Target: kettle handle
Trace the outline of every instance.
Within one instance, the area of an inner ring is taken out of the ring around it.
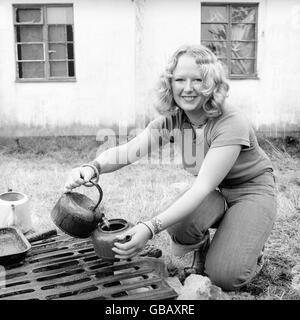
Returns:
[[[95,206],[92,210],[93,211],[95,211],[101,202],[103,197],[103,193],[102,189],[99,184],[96,183],[91,180],[88,182],[92,184],[84,184],[84,186],[89,187],[95,186],[98,189],[99,193],[99,197],[98,201]]]

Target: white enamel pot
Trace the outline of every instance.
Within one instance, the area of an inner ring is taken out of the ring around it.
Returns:
[[[29,205],[29,201],[28,196],[23,193],[14,191],[9,191],[4,193],[0,194],[0,228],[3,228],[13,226],[19,229],[24,233],[28,232],[32,227],[32,223]]]

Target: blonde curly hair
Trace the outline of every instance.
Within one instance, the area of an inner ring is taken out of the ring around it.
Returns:
[[[172,88],[171,84],[172,80],[173,72],[176,67],[179,58],[183,55],[194,57],[196,62],[199,66],[203,82],[203,88],[200,93],[206,98],[203,107],[208,117],[216,117],[222,114],[222,108],[230,87],[226,81],[225,73],[220,61],[217,58],[213,52],[204,46],[200,45],[185,45],[175,51],[161,76],[159,78],[156,88],[156,99],[154,106],[159,113],[165,115],[169,115],[174,114],[178,107],[173,97]]]

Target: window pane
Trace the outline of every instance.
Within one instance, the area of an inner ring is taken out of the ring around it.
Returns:
[[[233,24],[232,26],[231,35],[231,39],[234,40],[254,40],[255,38],[255,25],[251,24]]]
[[[72,25],[68,25],[66,26],[67,30],[67,41],[73,41],[73,27]]]
[[[17,41],[20,42],[41,42],[43,41],[42,26],[17,26]]]
[[[53,77],[66,77],[67,75],[67,62],[50,62],[50,76]]]
[[[253,24],[256,20],[256,8],[254,7],[235,6],[234,6],[232,6],[231,9],[232,22],[240,22],[247,23],[252,22]]]
[[[219,61],[220,61],[225,72],[226,77],[228,77],[229,73],[228,68],[228,63],[227,59],[219,59]]]
[[[204,22],[227,22],[228,20],[226,6],[202,6],[201,11],[201,21]]]
[[[255,43],[253,42],[232,42],[231,44],[232,54],[232,58],[254,58],[255,56]]]
[[[23,63],[18,63],[19,78],[44,78],[44,63],[42,62],[21,62]]]
[[[50,24],[73,24],[73,8],[71,7],[50,7],[48,8],[47,9],[47,22]]]
[[[16,9],[16,22],[23,23],[40,23],[41,21],[41,9],[38,8],[34,9],[30,8],[32,9],[21,8],[23,9]]]
[[[57,59],[65,59],[67,58],[66,51],[66,45],[64,44],[49,44],[49,58],[50,60]]]
[[[75,76],[73,20],[73,7],[66,3],[64,6],[47,4],[41,4],[33,5],[14,5],[15,15],[15,19],[16,59],[17,72],[19,79],[37,79],[35,78],[46,79],[57,77],[66,78]],[[49,51],[45,52],[46,48]]]
[[[68,59],[74,59],[73,44],[69,43],[67,46],[68,50]]]
[[[231,60],[231,74],[238,75],[249,75],[254,74],[254,60]]]
[[[68,61],[68,67],[69,77],[71,77],[75,76],[74,65],[74,61]]]
[[[58,41],[66,41],[66,37],[65,26],[49,26],[48,29],[49,35],[49,39],[50,43],[52,40],[53,42]]]
[[[41,44],[21,44],[23,45],[18,45],[18,60],[44,60],[43,47],[43,45]]]
[[[202,41],[202,44],[210,49],[214,53],[219,57],[225,57],[227,56],[226,43],[227,42],[214,42]]]
[[[201,39],[204,40],[226,40],[227,30],[227,26],[222,24],[202,24],[201,29]]]

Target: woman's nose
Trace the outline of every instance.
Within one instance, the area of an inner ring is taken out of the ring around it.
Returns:
[[[193,88],[191,80],[187,79],[189,80],[186,80],[184,88],[184,92],[190,92],[194,89]]]

